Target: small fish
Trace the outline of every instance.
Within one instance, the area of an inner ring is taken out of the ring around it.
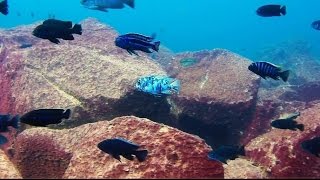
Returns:
[[[101,142],[97,145],[98,148],[104,152],[109,154],[114,158],[120,161],[121,163],[120,156],[120,155],[127,159],[132,161],[134,159],[133,155],[135,155],[139,162],[143,162],[146,158],[148,154],[148,151],[146,150],[137,150],[140,146],[131,142],[128,141],[128,140],[121,138],[115,138],[113,139],[108,139]]]
[[[9,13],[8,10],[8,1],[6,0],[0,0],[0,11],[3,15],[7,15]]]
[[[294,120],[299,116],[300,116],[300,113],[296,113],[286,118],[282,119],[275,120],[271,122],[271,126],[276,128],[283,129],[287,129],[295,131],[298,129],[301,131],[305,130],[304,129],[304,125],[302,124],[296,124],[298,123]]]
[[[180,81],[176,79],[165,76],[158,76],[150,75],[152,76],[147,76],[139,78],[136,83],[135,86],[136,89],[143,92],[148,93],[159,96],[164,95],[170,95],[174,93],[178,93],[180,90]]]
[[[129,54],[133,54],[138,55],[135,51],[135,50],[139,50],[144,52],[147,53],[152,53],[151,49],[158,52],[159,51],[160,41],[152,42],[155,38],[154,36],[148,37],[149,36],[140,35],[142,34],[128,33],[130,34],[121,35],[117,37],[115,41],[115,45],[128,51]]]
[[[57,44],[61,42],[57,38],[61,38],[65,40],[74,40],[74,38],[72,34],[77,34],[81,35],[82,33],[82,28],[80,24],[75,24],[72,29],[72,22],[70,21],[62,21],[53,19],[49,19],[45,21],[40,25],[35,28],[32,34],[38,38],[47,39],[53,43]]]
[[[211,160],[215,160],[221,162],[225,164],[227,164],[227,160],[233,160],[239,157],[239,155],[241,156],[245,156],[245,153],[244,146],[220,146],[219,148],[213,151],[209,152],[208,157]]]
[[[8,139],[4,136],[0,134],[0,145],[2,145],[8,142]]]
[[[25,43],[27,44],[22,44],[18,47],[21,49],[23,49],[28,48],[33,46],[33,44],[29,43]]]
[[[320,30],[320,20],[316,21],[315,21],[311,24],[312,28],[317,29],[315,30]]]
[[[252,63],[248,68],[249,70],[265,79],[267,78],[265,77],[269,77],[275,80],[279,80],[280,78],[285,82],[287,82],[290,72],[289,70],[285,71],[281,71],[283,70],[279,67],[275,65],[268,62],[254,62],[256,63]]]
[[[135,5],[134,0],[81,0],[80,2],[84,7],[89,9],[103,11],[103,12],[107,12],[108,10],[106,9],[120,9],[124,8],[124,3],[132,8],[134,8]]]
[[[314,155],[319,158],[320,158],[320,137],[315,137],[315,138],[308,140],[306,140],[301,143],[301,147],[306,151]]]
[[[6,132],[8,131],[8,127],[10,126],[16,129],[20,128],[19,127],[19,116],[17,115],[13,117],[11,117],[11,115],[7,114],[9,115],[0,115],[0,132]]]
[[[29,112],[25,114],[20,118],[20,122],[30,125],[34,126],[45,127],[50,124],[58,124],[62,122],[62,119],[67,119],[70,117],[71,111],[70,109],[65,110],[63,109],[37,109],[39,110],[34,110]]]
[[[265,17],[279,16],[283,15],[283,16],[287,14],[286,10],[286,6],[276,5],[266,5],[264,6],[263,6],[257,9],[256,13],[260,16]]]

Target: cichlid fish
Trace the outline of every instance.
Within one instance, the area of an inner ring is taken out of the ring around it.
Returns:
[[[245,153],[244,146],[238,147],[240,146],[220,146],[219,148],[213,151],[209,152],[208,157],[210,160],[214,160],[227,164],[227,160],[232,160],[236,159],[239,155],[244,156],[245,156]]]
[[[319,158],[320,158],[320,137],[315,137],[315,138],[308,140],[306,140],[301,143],[301,147],[306,151],[314,155]]]
[[[320,20],[316,21],[314,21],[311,25],[313,29],[320,30]]]
[[[257,9],[256,13],[260,16],[265,17],[279,16],[283,15],[283,16],[287,14],[286,10],[286,6],[276,5],[266,5],[264,6],[263,6]]]
[[[287,81],[289,76],[290,72],[289,70],[285,71],[281,71],[283,70],[279,67],[275,65],[268,62],[254,62],[256,63],[252,63],[248,68],[249,70],[265,79],[267,78],[265,77],[269,77],[275,80],[279,80],[280,78],[285,82]]]
[[[138,79],[135,85],[135,88],[139,91],[159,96],[164,95],[170,95],[174,93],[178,93],[180,90],[180,81],[176,79],[165,76],[156,76],[152,75],[150,76],[142,77]]]
[[[3,15],[7,15],[9,13],[8,10],[8,1],[6,0],[0,0],[0,11]]]
[[[140,146],[131,142],[128,141],[128,140],[121,138],[116,138],[112,139],[108,139],[101,142],[97,145],[99,149],[106,153],[110,154],[112,157],[120,161],[121,163],[120,156],[120,155],[127,159],[132,161],[134,159],[133,155],[135,155],[137,158],[139,162],[143,162],[146,158],[148,154],[148,151],[146,150],[137,150]]]
[[[298,129],[301,131],[305,130],[304,129],[304,125],[302,124],[298,124],[295,120],[299,115],[300,117],[300,113],[296,113],[286,118],[282,119],[275,120],[271,122],[271,126],[276,128],[283,129],[289,129],[295,131]]]
[[[72,22],[70,21],[62,21],[53,19],[49,19],[45,21],[40,25],[35,28],[32,34],[38,38],[47,39],[53,43],[57,44],[61,42],[57,38],[61,38],[65,40],[74,40],[74,38],[72,34],[77,34],[81,35],[82,33],[82,28],[80,24],[75,24],[72,29]]]
[[[9,130],[8,126],[9,127],[10,126],[16,129],[20,128],[19,127],[19,116],[17,115],[13,117],[10,116],[12,115],[0,115],[0,132],[8,132]],[[6,137],[0,134],[0,145],[7,143],[8,141]]]
[[[160,41],[152,42],[155,38],[155,35],[154,35],[150,37],[139,34],[132,33],[128,33],[130,34],[121,35],[117,37],[115,41],[115,45],[128,51],[129,54],[133,54],[138,55],[135,51],[135,50],[139,50],[144,52],[147,53],[152,53],[151,49],[158,52],[159,51]]]
[[[80,3],[85,7],[89,9],[97,10],[107,12],[108,10],[106,9],[120,9],[124,8],[124,3],[132,8],[134,8],[135,5],[134,0],[81,0]]]
[[[71,111],[70,109],[65,110],[63,109],[37,109],[39,110],[34,110],[29,112],[25,114],[20,118],[20,122],[30,125],[35,126],[45,127],[50,124],[58,124],[62,122],[62,119],[67,119],[70,117]]]

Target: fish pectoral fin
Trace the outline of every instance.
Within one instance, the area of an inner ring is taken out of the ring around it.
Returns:
[[[116,159],[121,162],[120,157],[120,155],[118,154],[112,154],[112,157]]]
[[[126,154],[122,155],[122,156],[127,159],[132,161],[133,159],[134,161],[134,158],[132,154]]]
[[[127,51],[131,56],[132,54],[131,50],[127,49]]]
[[[57,44],[61,43],[60,42],[57,38],[49,38],[51,39],[47,39],[51,42]]]

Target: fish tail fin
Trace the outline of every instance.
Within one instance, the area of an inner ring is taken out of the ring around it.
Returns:
[[[69,119],[71,112],[71,111],[72,110],[68,109],[64,112],[63,116],[64,115],[63,117],[66,119]]]
[[[290,70],[286,70],[288,71],[284,71],[280,73],[280,75],[281,79],[285,82],[287,82],[288,78],[290,74]]]
[[[245,148],[243,144],[239,149],[239,155],[244,156],[245,156]]]
[[[136,7],[135,6],[134,0],[125,0],[127,1],[123,2],[132,8]]]
[[[134,153],[137,158],[139,162],[143,162],[146,158],[148,154],[148,151],[146,150],[139,150],[141,151],[137,151]]]
[[[286,15],[287,11],[286,13],[286,6],[282,6],[280,10],[281,10],[281,14],[284,15]]]
[[[153,49],[158,52],[159,51],[160,41],[156,41],[158,42],[154,42],[154,45],[152,49]]]
[[[181,88],[180,81],[179,80],[175,80],[170,84],[172,89],[177,92],[179,92]]]
[[[14,127],[16,129],[20,128],[19,127],[19,123],[20,119],[19,115],[17,115],[13,117],[10,121],[10,126]]]
[[[76,34],[82,35],[82,29],[81,24],[75,24],[73,28],[73,32]]]
[[[8,13],[8,5],[7,0],[5,0],[1,2],[0,5],[0,12],[5,15],[9,14]]]
[[[304,131],[304,125],[302,124],[298,124],[297,127],[300,131]]]

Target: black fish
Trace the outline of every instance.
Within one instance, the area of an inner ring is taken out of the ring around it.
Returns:
[[[148,152],[147,150],[137,150],[140,146],[136,144],[130,142],[122,138],[116,138],[112,139],[108,139],[103,141],[98,144],[98,148],[106,153],[110,154],[112,157],[120,161],[121,163],[120,156],[121,155],[128,160],[132,160],[134,159],[133,155],[135,155],[137,158],[139,162],[143,162],[146,159]]]
[[[115,41],[115,45],[121,48],[126,49],[130,54],[134,53],[132,54],[138,55],[135,51],[135,50],[139,50],[148,53],[152,53],[151,49],[158,52],[160,44],[160,41],[152,42],[154,40],[154,36],[152,36],[150,37],[138,34],[131,33],[129,34],[121,35],[117,37]]]
[[[315,138],[308,140],[303,141],[301,144],[302,148],[306,151],[320,158],[320,137],[315,137]]]
[[[8,13],[8,4],[7,0],[1,0],[3,1],[0,0],[1,1],[0,4],[0,12],[5,15],[9,14]]]
[[[244,146],[220,146],[219,148],[213,151],[209,152],[208,157],[211,160],[216,160],[223,163],[227,164],[227,160],[233,160],[240,156],[245,156],[245,153]]]
[[[65,40],[74,40],[74,38],[72,34],[77,34],[81,35],[82,33],[82,28],[80,24],[75,24],[72,29],[72,22],[70,21],[63,21],[52,19],[48,19],[34,29],[33,34],[35,36],[43,39],[47,39],[52,42],[57,44],[61,42],[56,38],[61,38]]]
[[[312,28],[317,29],[315,30],[320,30],[320,20],[316,21],[315,21],[311,24]]]
[[[72,110],[68,109],[66,111],[63,109],[37,109],[39,110],[34,110],[29,112],[25,114],[20,118],[20,122],[34,126],[37,126],[44,127],[50,124],[58,124],[62,122],[62,119],[67,119],[70,117],[71,111]]]
[[[8,127],[10,126],[16,129],[20,128],[19,127],[19,117],[18,115],[13,117],[12,119],[11,115],[0,115],[0,132],[6,132],[8,131]]]
[[[285,71],[281,71],[283,70],[279,67],[275,65],[268,62],[257,62],[253,63],[247,68],[251,71],[265,79],[267,78],[265,77],[269,77],[275,80],[279,80],[280,78],[285,82],[287,81],[290,74],[290,72],[289,70]]]
[[[298,124],[295,120],[299,115],[300,117],[300,113],[296,113],[298,114],[295,114],[290,117],[283,119],[281,119],[275,120],[271,122],[271,126],[276,128],[283,129],[288,129],[296,131],[298,128],[301,131],[305,130],[304,129],[304,125],[302,124]]]
[[[286,15],[287,11],[286,13],[286,6],[276,5],[266,5],[264,6],[263,6],[257,9],[256,13],[260,16],[264,17],[268,17],[277,16]]]

